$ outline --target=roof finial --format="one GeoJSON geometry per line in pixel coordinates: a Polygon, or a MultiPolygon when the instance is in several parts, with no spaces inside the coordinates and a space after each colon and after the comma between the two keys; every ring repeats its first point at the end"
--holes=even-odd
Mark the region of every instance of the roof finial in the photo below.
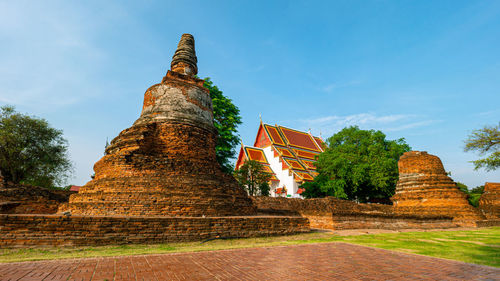
{"type": "Polygon", "coordinates": [[[260,123],[262,123],[262,116],[260,112],[259,115],[260,123]]]}
{"type": "Polygon", "coordinates": [[[194,37],[190,34],[182,34],[181,38],[176,51],[172,58],[171,67],[172,71],[187,75],[196,75],[198,71],[197,66],[197,59],[195,51],[195,46],[194,37]]]}

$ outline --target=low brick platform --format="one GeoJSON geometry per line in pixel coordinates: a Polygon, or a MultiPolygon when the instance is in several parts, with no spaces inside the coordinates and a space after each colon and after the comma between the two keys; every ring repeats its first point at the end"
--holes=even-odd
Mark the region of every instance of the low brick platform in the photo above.
{"type": "Polygon", "coordinates": [[[322,243],[305,245],[189,253],[84,259],[0,264],[0,275],[3,280],[117,280],[289,280],[498,280],[500,269],[448,260],[341,243],[322,243]]]}
{"type": "Polygon", "coordinates": [[[291,214],[304,216],[309,219],[311,227],[315,228],[340,230],[349,229],[440,229],[457,227],[450,216],[437,215],[401,214],[394,212],[393,206],[389,205],[375,204],[360,204],[346,200],[342,200],[332,197],[312,199],[305,199],[274,197],[251,197],[261,214],[291,214]]]}
{"type": "Polygon", "coordinates": [[[282,235],[305,232],[309,232],[309,221],[302,217],[252,216],[244,217],[208,217],[204,218],[196,217],[127,217],[123,216],[107,217],[44,215],[0,215],[0,247],[62,246],[85,245],[102,245],[136,243],[152,244],[157,243],[191,241],[196,241],[219,237],[250,237],[282,235]]]}

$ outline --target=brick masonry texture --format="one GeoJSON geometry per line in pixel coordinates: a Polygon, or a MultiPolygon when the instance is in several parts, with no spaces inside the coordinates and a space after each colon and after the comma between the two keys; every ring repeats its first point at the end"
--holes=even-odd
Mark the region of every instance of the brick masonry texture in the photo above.
{"type": "Polygon", "coordinates": [[[488,219],[496,220],[500,219],[500,183],[486,182],[484,188],[484,192],[481,196],[479,202],[479,208],[488,219]]]}
{"type": "Polygon", "coordinates": [[[92,280],[216,280],[373,280],[498,280],[500,269],[455,261],[341,243],[323,243],[315,244],[203,252],[117,257],[14,263],[0,265],[0,275],[5,280],[79,280],[83,281],[92,280]]]}
{"type": "Polygon", "coordinates": [[[0,247],[60,246],[99,245],[138,243],[157,243],[195,241],[219,237],[248,237],[282,235],[309,231],[309,223],[306,218],[298,217],[255,216],[247,217],[212,217],[208,218],[192,217],[152,217],[70,216],[48,215],[0,215],[0,247]]]}
{"type": "Polygon", "coordinates": [[[14,184],[9,182],[4,184],[4,186],[0,186],[0,213],[13,214],[51,214],[56,213],[60,204],[68,201],[69,196],[75,192],[56,190],[50,190],[40,187],[22,184],[14,184]]]}
{"type": "Polygon", "coordinates": [[[373,204],[358,204],[354,202],[345,200],[341,200],[331,197],[315,199],[305,199],[272,197],[252,197],[258,208],[258,212],[262,214],[280,214],[301,215],[308,218],[312,228],[333,229],[409,229],[449,228],[456,227],[456,224],[452,222],[452,218],[447,216],[426,215],[412,214],[403,214],[395,213],[391,205],[373,204]]]}
{"type": "Polygon", "coordinates": [[[403,154],[398,162],[399,172],[399,180],[397,184],[395,194],[391,199],[394,204],[394,209],[397,213],[406,214],[435,215],[441,215],[453,217],[455,222],[464,226],[474,226],[476,221],[486,219],[479,210],[470,205],[467,200],[467,195],[458,189],[455,182],[447,175],[441,161],[438,157],[425,152],[415,151],[411,151],[403,154]]]}

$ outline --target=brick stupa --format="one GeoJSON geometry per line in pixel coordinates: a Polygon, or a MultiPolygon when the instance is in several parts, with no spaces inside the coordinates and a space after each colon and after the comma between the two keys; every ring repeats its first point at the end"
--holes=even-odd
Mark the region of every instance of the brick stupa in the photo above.
{"type": "Polygon", "coordinates": [[[466,194],[459,190],[456,184],[447,174],[439,157],[420,151],[411,151],[403,154],[400,158],[398,163],[399,173],[399,180],[396,187],[396,193],[391,199],[394,204],[394,209],[396,212],[421,215],[440,215],[453,217],[454,221],[462,225],[474,225],[474,221],[485,219],[480,212],[468,203],[466,194]]]}
{"type": "Polygon", "coordinates": [[[479,203],[479,208],[488,219],[496,219],[494,220],[500,219],[500,183],[487,182],[484,186],[484,191],[480,198],[479,203]]]}
{"type": "Polygon", "coordinates": [[[72,195],[67,205],[60,208],[60,212],[70,211],[72,215],[96,215],[155,216],[240,216],[255,214],[256,210],[247,194],[237,183],[233,177],[222,172],[216,160],[215,148],[216,140],[216,130],[213,123],[212,102],[208,90],[203,87],[204,81],[195,77],[198,71],[193,36],[189,34],[183,34],[172,60],[171,68],[160,83],[152,86],[146,91],[141,115],[130,128],[123,130],[106,149],[106,155],[94,165],[95,178],[82,187],[78,194],[72,195]]]}

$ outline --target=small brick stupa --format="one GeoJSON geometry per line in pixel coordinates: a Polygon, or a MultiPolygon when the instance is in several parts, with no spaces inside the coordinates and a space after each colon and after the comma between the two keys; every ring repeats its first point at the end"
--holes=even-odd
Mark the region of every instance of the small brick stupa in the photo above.
{"type": "Polygon", "coordinates": [[[394,204],[394,209],[396,212],[420,215],[440,215],[453,217],[454,221],[462,225],[474,225],[474,221],[485,219],[480,212],[468,203],[466,194],[459,190],[456,184],[446,173],[442,163],[439,157],[424,152],[416,151],[411,151],[403,154],[400,158],[398,163],[399,173],[399,180],[396,187],[396,193],[391,199],[394,204]]]}
{"type": "Polygon", "coordinates": [[[500,219],[500,183],[487,182],[484,186],[484,191],[480,198],[479,203],[479,208],[488,219],[493,219],[495,220],[500,219]]]}
{"type": "Polygon", "coordinates": [[[106,149],[106,155],[94,165],[95,178],[82,187],[78,194],[72,195],[67,205],[60,208],[60,212],[70,211],[72,215],[102,215],[147,216],[240,216],[255,214],[256,210],[247,194],[237,183],[233,177],[222,172],[215,156],[216,132],[213,122],[212,102],[208,90],[203,87],[204,81],[195,77],[198,69],[193,36],[189,34],[183,34],[172,60],[171,68],[160,83],[152,86],[146,91],[141,115],[131,127],[122,131],[106,149]]]}

